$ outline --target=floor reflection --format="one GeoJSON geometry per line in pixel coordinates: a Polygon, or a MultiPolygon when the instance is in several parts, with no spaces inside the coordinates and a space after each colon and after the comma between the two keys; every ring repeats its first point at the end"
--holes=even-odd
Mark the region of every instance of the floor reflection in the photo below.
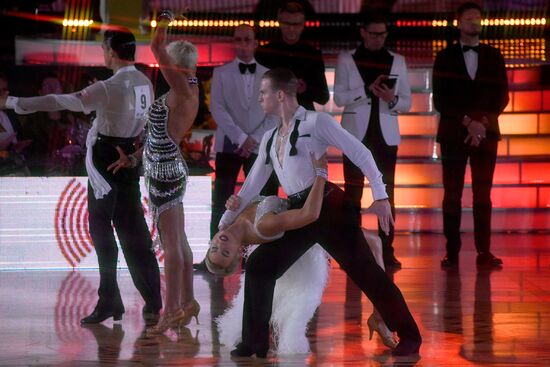
{"type": "Polygon", "coordinates": [[[496,333],[494,320],[495,316],[492,303],[491,275],[499,273],[499,270],[478,269],[476,273],[474,296],[473,327],[473,333],[470,343],[465,343],[460,350],[460,355],[466,359],[473,362],[484,363],[494,362],[495,363],[518,363],[518,359],[513,355],[515,348],[509,349],[507,343],[500,343],[495,341],[495,335],[496,333]]]}
{"type": "MultiPolygon", "coordinates": [[[[411,242],[407,236],[396,236],[398,257],[404,264],[403,269],[393,275],[419,325],[424,341],[420,351],[421,358],[394,358],[376,334],[372,340],[368,340],[367,319],[372,311],[372,304],[334,263],[323,300],[306,332],[313,352],[308,355],[284,356],[270,356],[266,363],[270,365],[293,366],[313,365],[332,366],[459,366],[492,365],[550,365],[550,350],[545,343],[550,337],[550,269],[538,265],[550,263],[549,235],[494,236],[506,265],[502,271],[476,270],[472,238],[465,235],[460,268],[444,272],[438,265],[443,249],[441,236],[423,235],[411,242]]],[[[99,365],[152,365],[241,366],[260,365],[256,360],[232,360],[229,355],[232,346],[220,345],[217,331],[213,320],[225,310],[240,286],[239,276],[224,278],[195,274],[195,295],[201,306],[198,325],[192,324],[158,337],[147,337],[144,333],[145,326],[141,316],[142,300],[126,270],[120,270],[118,279],[126,311],[120,324],[109,320],[99,325],[80,326],[79,319],[94,307],[97,295],[98,271],[22,271],[0,272],[0,365],[99,365]]]]}
{"type": "Polygon", "coordinates": [[[90,332],[93,336],[97,344],[97,360],[103,363],[115,363],[119,360],[121,349],[121,344],[125,334],[121,324],[116,322],[111,328],[102,324],[98,324],[92,325],[88,324],[82,325],[82,329],[90,332]]]}

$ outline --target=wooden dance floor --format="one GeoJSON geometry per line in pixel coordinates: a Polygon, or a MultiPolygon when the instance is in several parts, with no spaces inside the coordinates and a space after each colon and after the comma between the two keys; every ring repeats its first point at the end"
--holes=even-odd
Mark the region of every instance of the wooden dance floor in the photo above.
{"type": "Polygon", "coordinates": [[[121,271],[119,278],[126,311],[121,323],[113,324],[112,319],[100,325],[81,327],[78,320],[93,309],[96,299],[98,271],[6,271],[0,273],[0,364],[9,366],[34,365],[90,366],[103,365],[179,365],[212,366],[254,365],[262,363],[284,366],[318,365],[327,366],[390,366],[414,365],[418,366],[519,365],[550,365],[550,234],[493,235],[493,253],[503,258],[505,266],[501,271],[476,271],[472,235],[464,235],[460,271],[445,271],[440,269],[439,262],[444,253],[442,235],[399,235],[396,239],[397,255],[405,267],[394,274],[394,280],[401,289],[420,328],[424,341],[420,353],[420,359],[392,357],[377,336],[369,341],[366,321],[373,306],[346,281],[345,273],[334,266],[320,307],[308,331],[312,354],[291,356],[270,356],[267,361],[231,360],[229,353],[231,346],[220,345],[212,321],[213,317],[220,315],[239,288],[238,276],[222,279],[195,273],[196,297],[202,306],[198,325],[193,324],[179,333],[169,332],[166,336],[151,338],[144,337],[144,324],[141,318],[142,301],[134,287],[127,271],[121,271]]]}

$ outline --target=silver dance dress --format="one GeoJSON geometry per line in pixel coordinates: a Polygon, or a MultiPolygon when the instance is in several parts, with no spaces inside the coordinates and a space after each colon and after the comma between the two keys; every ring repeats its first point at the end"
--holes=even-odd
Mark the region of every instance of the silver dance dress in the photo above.
{"type": "Polygon", "coordinates": [[[170,208],[182,202],[186,187],[189,170],[178,146],[168,134],[168,123],[169,109],[166,103],[167,93],[156,100],[149,109],[146,130],[146,136],[143,155],[143,163],[145,180],[149,193],[149,204],[155,225],[157,225],[161,213],[170,208]]]}
{"type": "Polygon", "coordinates": [[[261,234],[257,227],[259,222],[265,215],[269,213],[273,213],[277,214],[287,210],[289,206],[289,202],[288,201],[277,196],[258,196],[251,201],[251,205],[257,203],[256,213],[253,228],[257,236],[261,238],[265,241],[273,241],[280,238],[284,235],[284,232],[279,233],[271,237],[261,234]]]}

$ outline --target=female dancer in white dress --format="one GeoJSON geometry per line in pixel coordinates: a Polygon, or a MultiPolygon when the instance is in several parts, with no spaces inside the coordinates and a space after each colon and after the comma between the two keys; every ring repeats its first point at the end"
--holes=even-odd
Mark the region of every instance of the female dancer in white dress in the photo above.
{"type": "Polygon", "coordinates": [[[127,156],[119,149],[120,159],[108,167],[115,173],[120,168],[135,167],[139,159],[143,158],[144,171],[154,222],[158,229],[165,256],[164,264],[166,295],[164,311],[157,324],[147,330],[148,335],[163,334],[168,328],[187,325],[194,316],[196,320],[201,307],[194,298],[193,284],[192,253],[184,229],[184,212],[182,203],[188,176],[188,169],[180,150],[180,145],[186,132],[190,129],[198,111],[198,83],[195,72],[198,55],[196,47],[187,41],[175,41],[166,46],[167,25],[174,17],[169,11],[163,11],[160,16],[155,34],[152,40],[151,49],[170,88],[169,92],[155,101],[150,108],[148,113],[146,141],[143,148],[127,156]]]}
{"type": "MultiPolygon", "coordinates": [[[[286,200],[276,196],[262,197],[252,201],[230,226],[221,230],[214,236],[206,256],[206,264],[210,272],[224,276],[233,273],[241,261],[241,246],[248,244],[259,244],[270,242],[283,236],[285,231],[300,228],[314,222],[318,218],[322,204],[324,188],[327,177],[327,162],[325,156],[317,160],[312,155],[312,161],[317,177],[302,209],[287,210],[288,204],[286,200]]],[[[329,264],[327,255],[320,245],[314,245],[276,281],[271,322],[278,354],[309,353],[309,343],[306,337],[307,324],[320,304],[323,292],[328,276],[329,264]]],[[[216,320],[220,334],[220,341],[226,345],[236,345],[240,342],[244,296],[244,275],[242,275],[239,293],[233,300],[230,308],[216,320]]],[[[371,339],[374,331],[380,335],[384,344],[393,349],[397,343],[392,333],[375,310],[368,320],[368,325],[371,339]]],[[[367,231],[362,230],[378,264],[383,268],[382,249],[379,237],[367,231]]],[[[227,203],[231,208],[233,196],[227,203]]],[[[250,253],[257,247],[252,246],[250,253]]]]}

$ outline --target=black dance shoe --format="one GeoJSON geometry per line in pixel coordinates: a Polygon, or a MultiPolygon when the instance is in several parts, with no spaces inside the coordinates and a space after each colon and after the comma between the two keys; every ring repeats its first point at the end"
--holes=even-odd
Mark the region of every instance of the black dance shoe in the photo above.
{"type": "Polygon", "coordinates": [[[102,322],[111,317],[113,317],[113,321],[118,321],[122,319],[122,315],[125,311],[100,309],[99,307],[96,307],[93,312],[89,315],[81,319],[80,322],[82,324],[97,324],[102,322]]]}
{"type": "Polygon", "coordinates": [[[158,321],[160,317],[160,310],[156,310],[146,304],[142,309],[142,316],[146,326],[150,326],[155,325],[158,321]]]}
{"type": "Polygon", "coordinates": [[[442,259],[440,264],[443,269],[449,269],[458,268],[459,264],[459,258],[457,257],[452,257],[448,255],[442,259]]]}
{"type": "Polygon", "coordinates": [[[503,265],[503,261],[499,258],[495,257],[492,253],[488,252],[484,253],[479,253],[477,256],[476,260],[476,264],[478,267],[495,268],[501,268],[503,265]]]}
{"type": "Polygon", "coordinates": [[[250,357],[255,354],[257,358],[260,358],[265,359],[267,356],[267,349],[263,349],[260,351],[254,351],[253,349],[246,345],[242,343],[241,343],[237,345],[236,349],[232,350],[230,353],[231,357],[237,358],[250,357]]]}
{"type": "Polygon", "coordinates": [[[421,340],[417,341],[403,338],[399,342],[397,346],[392,350],[391,354],[394,356],[403,356],[416,355],[419,353],[419,349],[421,344],[421,340]]]}
{"type": "Polygon", "coordinates": [[[389,257],[391,258],[384,259],[384,264],[386,269],[389,270],[398,270],[402,268],[402,263],[394,256],[389,257]]]}

